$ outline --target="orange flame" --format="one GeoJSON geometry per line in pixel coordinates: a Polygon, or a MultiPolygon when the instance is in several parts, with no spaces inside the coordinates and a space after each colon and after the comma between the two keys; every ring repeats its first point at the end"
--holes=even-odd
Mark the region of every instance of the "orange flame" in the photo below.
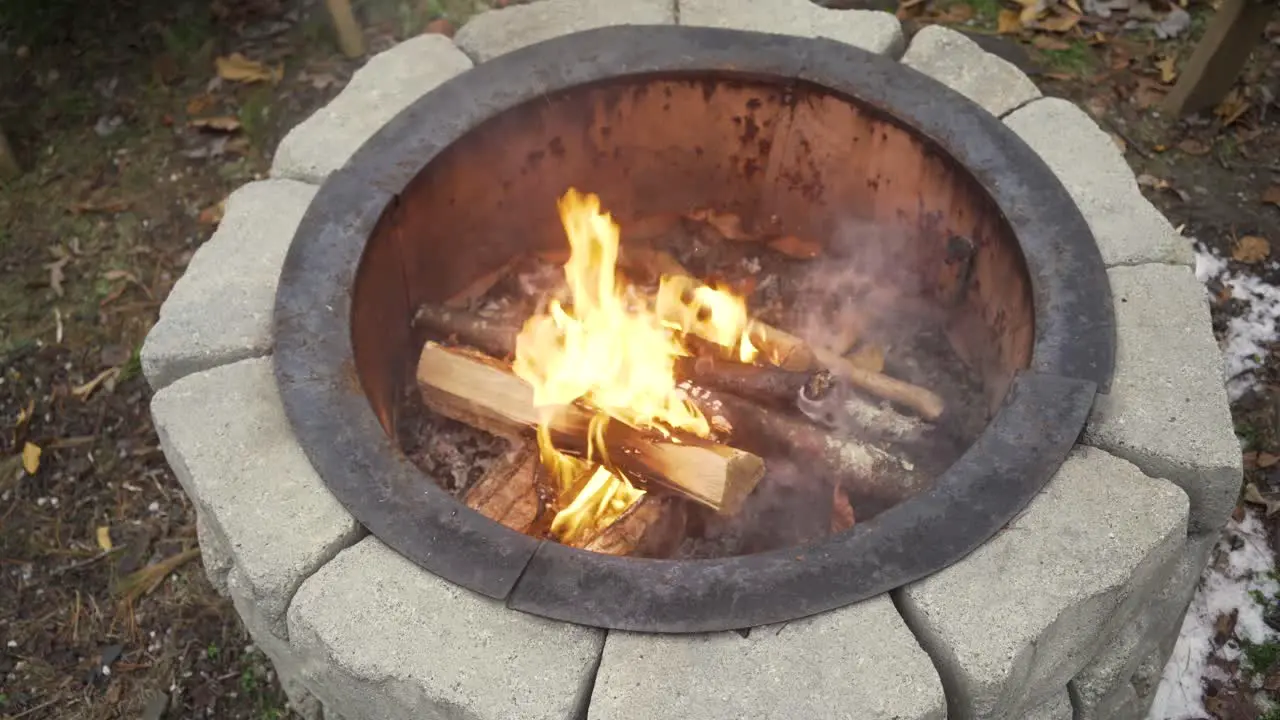
{"type": "Polygon", "coordinates": [[[568,306],[551,299],[545,313],[534,314],[526,322],[517,339],[513,371],[533,387],[535,404],[544,416],[537,435],[543,462],[558,480],[563,502],[551,530],[563,542],[573,542],[607,526],[644,494],[611,466],[602,438],[609,419],[669,436],[675,430],[706,438],[710,433],[709,421],[677,385],[674,370],[676,358],[687,354],[681,338],[690,333],[737,352],[747,362],[756,354],[745,334],[749,323],[744,301],[722,290],[713,289],[684,277],[663,276],[654,307],[630,286],[619,286],[616,271],[621,231],[610,215],[601,211],[598,197],[571,188],[557,204],[572,253],[564,268],[571,300],[568,306]],[[553,447],[547,424],[556,409],[578,401],[599,411],[591,426],[586,460],[568,456],[553,447]]]}

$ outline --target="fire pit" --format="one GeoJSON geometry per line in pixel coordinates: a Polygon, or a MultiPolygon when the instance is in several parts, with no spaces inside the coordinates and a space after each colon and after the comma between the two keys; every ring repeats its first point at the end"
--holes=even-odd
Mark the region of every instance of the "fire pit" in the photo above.
{"type": "MultiPolygon", "coordinates": [[[[930,53],[992,72],[1017,73],[947,30],[919,34],[902,64],[878,55],[901,44],[884,13],[807,14],[890,29],[872,53],[833,40],[657,25],[665,2],[622,3],[638,25],[591,29],[513,51],[502,27],[556,35],[555,11],[583,11],[567,0],[486,14],[460,32],[457,44],[485,62],[439,85],[470,64],[446,38],[420,38],[372,60],[340,98],[283,142],[274,173],[324,185],[272,180],[233,196],[224,225],[175,290],[142,358],[157,393],[155,413],[167,454],[199,509],[206,562],[279,670],[296,705],[361,717],[399,717],[433,707],[477,717],[637,717],[854,712],[859,717],[943,717],[988,717],[1137,717],[1216,532],[1226,520],[1239,470],[1202,294],[1174,248],[1182,240],[1145,204],[1104,133],[1074,144],[1113,163],[1093,175],[1063,168],[1052,141],[1025,143],[1032,118],[1061,132],[1060,101],[1041,100],[1021,75],[1009,76],[1010,96],[985,97],[971,72],[937,67],[930,53]],[[1186,405],[1208,409],[1187,456],[1135,433],[1186,405]],[[252,279],[259,266],[280,277],[226,303],[230,321],[196,314],[219,275],[252,279]],[[1179,353],[1179,398],[1135,358],[1179,353]],[[353,125],[368,138],[339,170],[324,150],[348,146],[353,125]],[[375,92],[377,77],[417,77],[423,86],[375,92]],[[1161,326],[1168,306],[1195,328],[1161,326]],[[238,245],[225,270],[207,258],[238,245]],[[1125,236],[1116,218],[1144,225],[1125,236]]],[[[712,0],[686,0],[681,22],[716,25],[712,0]]]]}

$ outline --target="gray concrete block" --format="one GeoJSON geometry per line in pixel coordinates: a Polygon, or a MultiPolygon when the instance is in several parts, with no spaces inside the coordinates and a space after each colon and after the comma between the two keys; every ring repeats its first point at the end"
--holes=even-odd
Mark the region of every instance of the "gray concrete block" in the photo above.
{"type": "Polygon", "coordinates": [[[305,720],[321,720],[323,715],[321,702],[303,684],[300,672],[300,658],[285,638],[281,637],[274,631],[271,619],[264,617],[259,607],[254,604],[253,590],[238,570],[233,569],[229,574],[227,581],[234,606],[256,647],[261,650],[271,663],[282,688],[294,713],[305,720]]]}
{"type": "Polygon", "coordinates": [[[159,320],[148,334],[140,354],[142,369],[153,389],[159,390],[182,376],[269,352],[272,345],[271,324],[275,292],[283,262],[298,225],[317,189],[299,182],[274,180],[249,183],[234,191],[228,199],[224,217],[214,235],[195,252],[187,268],[160,309],[159,320]]]}
{"type": "Polygon", "coordinates": [[[610,0],[606,3],[595,0],[542,0],[537,2],[484,12],[468,21],[456,34],[455,43],[476,62],[482,62],[515,50],[563,35],[604,27],[618,25],[674,24],[675,20],[675,0],[610,0]]]}
{"type": "Polygon", "coordinates": [[[912,39],[902,59],[902,63],[935,79],[972,100],[994,115],[1001,116],[1041,96],[1039,89],[1022,71],[1006,60],[984,50],[971,39],[956,31],[937,25],[930,25],[920,30],[912,39]]]}
{"type": "Polygon", "coordinates": [[[1118,717],[1122,708],[1131,705],[1134,695],[1131,683],[1143,663],[1161,648],[1165,648],[1164,657],[1171,651],[1186,611],[1218,535],[1195,535],[1186,539],[1181,550],[1174,558],[1160,587],[1142,602],[1130,619],[1118,627],[1107,644],[1069,683],[1077,713],[1076,720],[1112,720],[1118,717]]]}
{"type": "Polygon", "coordinates": [[[357,71],[339,95],[288,133],[277,148],[270,175],[319,184],[332,172],[342,167],[362,144],[403,109],[450,78],[472,67],[472,63],[447,37],[437,34],[425,34],[407,40],[373,57],[357,71]]]}
{"type": "Polygon", "coordinates": [[[398,720],[402,718],[465,718],[469,720],[567,720],[578,717],[587,700],[604,641],[604,631],[545,619],[509,609],[502,602],[479,596],[423,570],[371,536],[348,548],[305,581],[288,609],[289,642],[302,658],[301,673],[306,685],[331,709],[351,720],[398,720]]]}
{"type": "Polygon", "coordinates": [[[1242,475],[1241,452],[1234,430],[1224,383],[1222,357],[1213,336],[1206,291],[1187,268],[1163,265],[1112,268],[1108,273],[1114,301],[1117,330],[1117,352],[1114,377],[1109,394],[1098,395],[1083,441],[1137,464],[1146,474],[1171,480],[1183,488],[1191,499],[1191,529],[1194,534],[1217,533],[1225,524],[1237,501],[1242,475]]]}
{"type": "Polygon", "coordinates": [[[1193,260],[1191,242],[1177,233],[1164,216],[1141,194],[1134,175],[1114,141],[1085,111],[1068,101],[1056,98],[1041,98],[1006,116],[1005,122],[1044,159],[1079,206],[1098,244],[1106,266],[1165,263],[1191,266],[1193,260]]]}
{"type": "Polygon", "coordinates": [[[1148,590],[1152,575],[1182,548],[1189,504],[1184,493],[1174,484],[1145,476],[1132,464],[1092,448],[1078,447],[1026,510],[988,542],[951,567],[895,592],[905,618],[939,669],[948,691],[952,720],[1007,720],[1049,699],[1072,679],[1104,645],[1108,629],[1124,619],[1117,614],[1135,594],[1148,590]]]}
{"type": "Polygon", "coordinates": [[[750,3],[739,0],[679,0],[679,25],[714,27],[836,40],[872,52],[896,57],[901,54],[905,43],[900,23],[894,15],[879,11],[826,9],[808,0],[756,0],[750,3]]]}
{"type": "Polygon", "coordinates": [[[1026,712],[1021,720],[1073,720],[1073,709],[1070,696],[1066,688],[1063,688],[1044,702],[1026,712]]]}
{"type": "Polygon", "coordinates": [[[226,539],[245,600],[263,616],[263,624],[280,638],[288,638],[284,617],[291,596],[304,579],[358,537],[363,530],[329,492],[298,445],[284,415],[269,358],[254,358],[182,378],[154,396],[151,409],[164,454],[191,500],[216,534],[226,539]]]}
{"type": "Polygon", "coordinates": [[[734,632],[687,635],[651,635],[621,632],[609,632],[587,716],[589,720],[649,720],[653,718],[697,718],[701,720],[725,720],[745,718],[812,718],[860,720],[941,720],[947,716],[942,684],[932,664],[886,595],[860,603],[790,623],[754,628],[746,639],[734,632]]]}
{"type": "Polygon", "coordinates": [[[212,528],[201,512],[197,511],[197,519],[196,523],[197,539],[201,552],[201,559],[207,578],[218,593],[225,598],[229,592],[227,584],[228,575],[234,565],[229,544],[219,531],[212,528]]]}

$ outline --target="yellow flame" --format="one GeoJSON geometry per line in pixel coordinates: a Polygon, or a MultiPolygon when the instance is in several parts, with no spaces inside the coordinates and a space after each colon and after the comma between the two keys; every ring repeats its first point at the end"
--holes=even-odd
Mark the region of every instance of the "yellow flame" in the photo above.
{"type": "Polygon", "coordinates": [[[620,239],[619,226],[600,207],[599,197],[569,189],[557,205],[572,253],[564,268],[570,300],[568,305],[552,300],[545,311],[529,317],[517,338],[513,372],[531,385],[543,419],[537,436],[543,460],[558,482],[563,508],[552,523],[552,533],[569,543],[607,526],[644,494],[612,469],[602,440],[607,418],[668,435],[675,429],[702,437],[711,434],[709,421],[677,386],[674,370],[676,358],[687,354],[681,338],[687,334],[697,335],[730,350],[736,347],[745,362],[754,358],[756,350],[745,336],[749,321],[744,301],[723,290],[713,289],[686,277],[663,276],[654,308],[632,288],[619,286],[616,270],[620,239]],[[600,411],[591,426],[586,459],[572,458],[554,449],[547,425],[556,409],[579,401],[600,411]]]}

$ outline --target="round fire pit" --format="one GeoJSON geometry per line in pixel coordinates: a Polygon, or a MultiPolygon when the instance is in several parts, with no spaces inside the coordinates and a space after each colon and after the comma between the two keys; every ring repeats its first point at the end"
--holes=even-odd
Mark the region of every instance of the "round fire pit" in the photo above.
{"type": "Polygon", "coordinates": [[[605,12],[590,2],[551,0],[481,15],[451,40],[424,35],[370,60],[341,95],[282,142],[270,179],[235,192],[222,225],[175,288],[142,353],[164,451],[197,507],[205,565],[278,670],[297,711],[346,717],[599,718],[790,716],[881,718],[1139,718],[1145,710],[1200,570],[1234,503],[1240,470],[1203,292],[1189,272],[1187,244],[1143,198],[1111,139],[1068,102],[1042,98],[1016,69],[946,29],[920,31],[898,63],[902,35],[893,16],[781,0],[750,10],[713,0],[682,0],[677,19],[666,1],[628,0],[605,12]],[[883,374],[936,395],[942,413],[870,393],[877,414],[920,430],[909,443],[833,432],[821,419],[774,407],[703,441],[761,456],[765,470],[732,513],[642,474],[639,482],[680,518],[660,525],[662,552],[632,548],[622,555],[570,546],[538,526],[489,519],[470,494],[495,462],[488,424],[435,417],[436,378],[422,348],[462,341],[501,359],[512,348],[422,326],[425,307],[478,313],[487,327],[505,327],[473,291],[505,282],[537,302],[523,272],[568,249],[556,204],[570,187],[596,194],[621,228],[622,258],[657,249],[698,281],[729,283],[775,326],[815,340],[847,334],[831,308],[861,306],[860,329],[886,347],[883,374]],[[821,428],[820,443],[753,443],[752,431],[780,413],[821,428]],[[832,480],[832,457],[892,458],[832,480]],[[778,286],[770,315],[757,289],[765,277],[778,286]]]}

